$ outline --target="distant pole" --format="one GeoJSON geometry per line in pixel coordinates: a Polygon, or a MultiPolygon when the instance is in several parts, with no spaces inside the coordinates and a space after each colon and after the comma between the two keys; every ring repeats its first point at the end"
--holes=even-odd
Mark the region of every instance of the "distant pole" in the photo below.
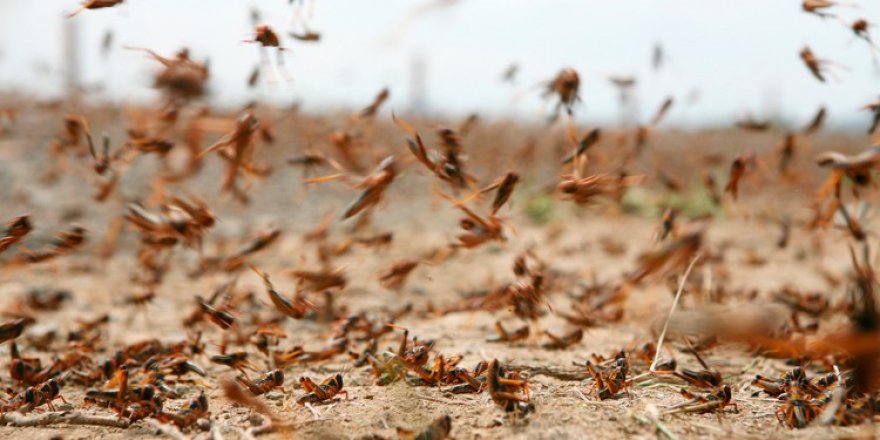
{"type": "Polygon", "coordinates": [[[619,114],[619,124],[624,128],[631,128],[636,122],[638,109],[633,94],[633,86],[624,86],[618,88],[619,114]]]}
{"type": "Polygon", "coordinates": [[[629,113],[630,113],[629,120],[629,126],[633,127],[639,124],[638,120],[639,121],[642,110],[642,95],[638,88],[634,88],[630,96],[629,113]]]}
{"type": "Polygon", "coordinates": [[[763,91],[762,102],[762,113],[764,117],[772,120],[783,121],[784,116],[781,103],[782,101],[782,97],[779,89],[775,87],[768,87],[763,91]]]}
{"type": "Polygon", "coordinates": [[[427,102],[426,81],[427,71],[426,62],[422,54],[418,53],[413,55],[410,68],[410,101],[409,106],[412,113],[418,115],[424,115],[427,111],[427,102]]]}
{"type": "Polygon", "coordinates": [[[74,101],[78,100],[80,91],[80,69],[79,34],[78,19],[73,19],[63,18],[62,46],[63,50],[63,71],[66,97],[70,100],[74,101]]]}

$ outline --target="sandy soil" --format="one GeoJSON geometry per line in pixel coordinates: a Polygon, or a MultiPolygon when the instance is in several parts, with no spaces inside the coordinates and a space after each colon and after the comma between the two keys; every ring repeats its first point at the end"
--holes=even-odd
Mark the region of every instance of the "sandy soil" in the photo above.
{"type": "MultiPolygon", "coordinates": [[[[658,216],[625,214],[610,203],[583,209],[551,197],[553,212],[546,224],[537,224],[527,213],[531,198],[540,196],[543,179],[553,179],[555,166],[548,160],[518,189],[512,207],[501,212],[510,226],[509,241],[459,253],[441,265],[420,265],[398,293],[381,288],[375,274],[397,260],[422,255],[455,239],[459,213],[432,193],[439,187],[414,165],[408,165],[372,219],[371,232],[394,231],[394,243],[387,249],[356,248],[333,262],[344,269],[350,285],[335,296],[337,305],[375,315],[412,303],[414,311],[396,322],[421,339],[434,339],[437,353],[463,356],[464,367],[495,358],[509,365],[564,368],[582,374],[591,354],[609,356],[621,349],[653,341],[672,301],[670,284],[659,278],[634,287],[621,322],[586,328],[583,341],[565,350],[550,351],[540,347],[547,339],[539,335],[515,344],[486,343],[498,319],[510,328],[521,324],[508,310],[463,312],[437,316],[424,313],[429,303],[438,306],[454,303],[468,293],[514,280],[510,268],[517,253],[529,248],[569,281],[561,290],[550,292],[539,328],[561,335],[572,328],[548,311],[565,308],[580,286],[593,280],[614,283],[636,267],[636,256],[651,247],[659,223],[658,216]],[[609,242],[622,248],[617,255],[607,252],[609,242]]],[[[87,226],[90,238],[87,248],[52,262],[0,271],[0,301],[9,308],[31,287],[70,289],[74,299],[57,312],[41,312],[25,335],[54,329],[63,334],[77,326],[75,319],[89,319],[108,312],[112,319],[105,332],[108,351],[94,355],[101,360],[119,345],[154,337],[168,343],[188,337],[180,321],[192,310],[195,295],[205,296],[232,276],[214,273],[195,278],[186,275],[198,265],[195,251],[178,248],[168,278],[156,288],[157,298],[143,310],[121,303],[134,289],[136,232],[126,231],[113,258],[104,261],[95,254],[112,219],[123,213],[126,202],[145,199],[156,160],[141,157],[123,178],[119,193],[103,204],[93,203],[86,159],[73,159],[73,168],[52,184],[40,179],[50,165],[45,146],[60,126],[60,113],[32,108],[22,113],[13,131],[0,138],[0,196],[3,219],[30,212],[36,229],[25,245],[36,247],[72,221],[87,226]]],[[[649,380],[631,387],[628,396],[602,401],[587,393],[592,380],[562,380],[526,369],[536,412],[521,420],[510,419],[487,395],[453,395],[444,387],[416,387],[401,383],[383,387],[373,385],[369,367],[354,367],[345,355],[329,361],[288,366],[284,391],[265,399],[283,420],[294,426],[296,435],[307,438],[358,438],[375,435],[395,439],[397,426],[419,431],[439,415],[451,415],[454,438],[649,438],[660,435],[649,418],[653,411],[682,402],[680,381],[649,380]],[[310,411],[294,401],[303,394],[295,379],[305,374],[317,379],[342,371],[349,397],[310,411]]],[[[843,287],[831,287],[817,270],[820,266],[842,276],[849,264],[841,231],[810,234],[795,226],[787,249],[773,246],[780,232],[774,217],[785,211],[796,220],[808,217],[809,184],[767,191],[760,181],[746,181],[741,202],[731,203],[708,226],[708,247],[725,249],[715,268],[727,276],[715,281],[731,292],[757,290],[758,305],[783,286],[826,292],[832,298],[843,297],[843,287]],[[766,261],[752,262],[751,253],[756,252],[766,261]]],[[[250,189],[255,199],[247,208],[218,194],[219,161],[211,161],[187,189],[208,198],[221,220],[209,233],[204,251],[210,255],[233,247],[268,224],[283,230],[281,240],[249,261],[269,273],[281,292],[293,292],[294,280],[282,274],[285,269],[317,267],[314,244],[303,241],[302,234],[316,225],[328,208],[340,212],[355,193],[339,183],[305,188],[300,171],[278,161],[274,175],[250,189]]],[[[756,372],[775,377],[786,368],[781,361],[757,357],[736,348],[717,348],[706,353],[706,362],[720,370],[732,388],[739,413],[667,415],[660,419],[665,429],[679,438],[834,437],[875,432],[865,427],[792,431],[777,423],[775,400],[755,396],[750,381],[756,372]]],[[[228,403],[216,383],[233,372],[199,357],[195,359],[210,372],[204,384],[176,384],[182,398],[166,400],[166,408],[178,408],[204,388],[210,400],[211,424],[227,439],[240,438],[243,429],[261,421],[248,409],[228,403]]],[[[9,438],[144,438],[157,436],[156,428],[143,420],[126,429],[86,426],[0,427],[0,437],[9,438]]],[[[676,171],[675,155],[734,144],[738,133],[660,133],[655,149],[670,171],[689,181],[688,170],[676,171]]],[[[310,349],[321,348],[332,333],[331,326],[311,320],[287,320],[282,325],[287,336],[280,348],[303,344],[310,349]]],[[[260,159],[282,159],[303,148],[307,141],[296,130],[322,121],[300,117],[276,128],[278,139],[294,139],[266,147],[260,159]]],[[[267,313],[272,310],[259,279],[248,270],[238,273],[237,291],[253,291],[267,313]]],[[[72,385],[61,392],[68,402],[58,408],[111,416],[110,411],[81,407],[85,389],[72,385]]],[[[860,149],[859,140],[830,136],[810,148],[860,149]]],[[[119,117],[93,111],[92,124],[117,137],[119,117]]],[[[695,359],[679,350],[682,342],[672,339],[673,353],[680,365],[696,367],[695,359]]],[[[494,132],[507,133],[507,127],[495,124],[466,142],[475,147],[494,132]]],[[[688,291],[680,310],[684,313],[708,301],[688,291]]],[[[330,242],[344,238],[351,223],[332,222],[330,242]]],[[[220,331],[205,326],[209,354],[215,354],[220,331]]],[[[499,175],[508,163],[476,166],[482,175],[499,175]]],[[[0,347],[3,386],[12,386],[5,369],[9,344],[0,347]]],[[[399,342],[399,332],[381,338],[380,347],[392,348],[399,342]]],[[[768,152],[775,139],[768,135],[752,139],[768,152]]],[[[35,351],[22,342],[23,351],[48,361],[52,353],[35,351]]],[[[250,348],[261,372],[267,359],[250,348]]],[[[210,433],[193,427],[186,436],[207,437],[210,433]]],[[[635,362],[633,376],[646,368],[635,362]]],[[[265,438],[287,438],[277,432],[265,438]]],[[[395,132],[383,123],[384,133],[395,132]]]]}

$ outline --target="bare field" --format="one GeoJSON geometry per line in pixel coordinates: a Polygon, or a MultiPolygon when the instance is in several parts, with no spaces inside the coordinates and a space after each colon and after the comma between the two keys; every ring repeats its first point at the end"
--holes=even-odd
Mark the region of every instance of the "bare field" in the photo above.
{"type": "MultiPolygon", "coordinates": [[[[679,392],[688,385],[674,376],[645,374],[647,365],[632,354],[629,358],[631,385],[610,399],[598,399],[584,364],[594,354],[606,357],[656,342],[684,266],[668,267],[634,283],[619,307],[622,318],[583,327],[583,339],[560,350],[546,349],[547,333],[565,335],[578,327],[562,318],[589,288],[614,290],[642,265],[641,254],[664,247],[657,237],[665,207],[677,207],[676,227],[667,243],[697,224],[706,229],[699,247],[707,257],[697,265],[676,312],[663,357],[676,359],[679,367],[701,368],[675,330],[709,307],[760,307],[785,326],[792,312],[773,298],[782,289],[820,293],[833,304],[845,301],[850,267],[847,232],[842,228],[809,229],[811,199],[824,174],[811,160],[820,151],[858,152],[866,145],[863,138],[829,134],[802,140],[792,166],[795,175],[782,179],[775,172],[779,132],[657,132],[641,156],[626,158],[631,147],[608,132],[590,151],[590,174],[626,172],[646,178],[619,199],[600,196],[589,206],[578,206],[551,190],[558,184],[561,158],[569,151],[564,127],[483,121],[462,139],[468,171],[484,186],[513,168],[523,177],[508,204],[499,211],[506,237],[438,259],[435,253],[457,240],[461,211],[436,193],[452,191],[413,160],[401,132],[384,113],[360,130],[359,151],[365,175],[387,154],[397,157],[398,174],[364,226],[354,229],[357,219],[338,220],[356,192],[341,181],[304,185],[302,168],[283,162],[310,149],[336,155],[325,134],[339,128],[337,116],[311,116],[268,108],[255,111],[260,120],[271,120],[275,143],[259,143],[253,162],[273,166],[266,178],[244,178],[251,201],[245,205],[219,190],[225,164],[216,155],[205,156],[203,168],[185,181],[156,186],[154,177],[185,162],[180,143],[164,158],[143,152],[119,163],[120,184],[104,202],[93,201],[95,177],[84,141],[51,156],[48,146],[61,130],[64,114],[87,114],[93,133],[106,132],[117,148],[129,122],[123,109],[22,103],[15,122],[0,137],[0,196],[3,220],[28,213],[35,230],[2,256],[1,306],[12,316],[34,317],[17,341],[20,352],[51,364],[53,356],[79,350],[68,342],[68,333],[106,313],[110,322],[99,326],[87,360],[73,369],[89,370],[125,345],[156,338],[165,346],[202,334],[205,352],[191,357],[208,374],[166,379],[165,411],[175,412],[204,390],[209,402],[208,421],[160,435],[201,438],[248,438],[248,429],[267,422],[251,408],[229,402],[219,383],[239,373],[210,361],[227,334],[255,332],[261,322],[276,322],[284,337],[269,343],[267,354],[303,345],[305,352],[325,349],[347,318],[361,313],[378,326],[409,304],[412,310],[393,319],[396,327],[376,339],[378,350],[396,351],[405,328],[420,340],[433,340],[428,368],[438,354],[460,357],[464,368],[495,359],[526,377],[534,412],[516,417],[495,404],[488,393],[452,394],[450,384],[417,387],[403,381],[377,386],[370,365],[359,365],[352,357],[369,347],[353,330],[345,351],[321,361],[296,360],[284,367],[285,385],[260,397],[288,430],[263,435],[269,438],[397,438],[396,427],[420,431],[441,415],[451,416],[453,438],[732,438],[876,436],[873,424],[793,430],[777,421],[778,399],[754,395],[754,374],[776,378],[792,367],[740,345],[722,345],[701,351],[706,363],[720,372],[736,406],[705,414],[665,414],[666,409],[687,401],[679,392]],[[289,298],[298,286],[289,269],[341,269],[347,283],[341,288],[300,291],[315,307],[301,319],[280,318],[258,276],[246,266],[198,274],[200,252],[177,243],[162,257],[168,265],[161,280],[146,281],[137,256],[144,234],[126,221],[113,253],[101,255],[109,228],[136,201],[155,212],[172,195],[203,198],[218,219],[202,236],[202,256],[228,255],[268,226],[277,228],[281,235],[266,248],[245,256],[245,261],[268,273],[278,291],[289,298]],[[518,281],[512,270],[515,258],[529,250],[536,256],[527,260],[549,280],[532,319],[518,318],[510,304],[494,310],[465,310],[441,314],[442,309],[518,281]],[[205,320],[187,329],[183,324],[201,298],[234,279],[231,297],[246,298],[229,310],[240,324],[225,331],[205,320]],[[86,228],[87,243],[67,254],[41,263],[13,264],[14,255],[50,244],[53,234],[76,222],[86,228]],[[712,203],[701,178],[708,173],[726,184],[730,161],[751,150],[758,159],[743,176],[736,202],[724,193],[720,206],[712,203]],[[303,375],[318,380],[341,372],[348,395],[307,409],[296,401],[306,393],[296,380],[303,375]],[[68,290],[72,297],[54,312],[20,306],[31,289],[68,290]],[[398,290],[384,288],[377,275],[403,258],[420,262],[398,290]],[[350,237],[369,237],[392,231],[393,239],[386,247],[355,243],[320,262],[317,251],[321,244],[336,249],[350,237]],[[496,320],[509,329],[530,325],[530,336],[515,343],[490,343],[496,320]],[[333,213],[324,239],[306,240],[328,211],[333,213]],[[779,248],[780,218],[791,224],[787,246],[779,248]],[[129,304],[133,295],[150,291],[156,296],[143,305],[129,304]],[[670,188],[670,177],[682,186],[670,188]]],[[[10,438],[140,438],[160,436],[154,415],[124,428],[59,424],[23,428],[7,417],[0,436],[10,438]]],[[[85,385],[67,376],[55,409],[115,419],[113,410],[84,405],[87,387],[111,389],[104,378],[85,385]]],[[[225,347],[228,352],[247,351],[254,379],[274,367],[248,336],[225,347]]],[[[844,315],[830,312],[818,317],[819,334],[846,326],[844,315]]],[[[0,347],[3,385],[12,391],[21,389],[8,373],[10,344],[0,347]]],[[[428,145],[436,145],[432,127],[459,121],[416,121],[428,145]]],[[[147,376],[142,363],[131,362],[132,385],[147,376]]],[[[224,133],[205,131],[202,147],[210,145],[224,133]]],[[[468,204],[484,214],[493,196],[468,204]]],[[[317,168],[311,176],[332,174],[331,168],[317,168]]],[[[43,405],[29,415],[46,413],[43,405]]]]}

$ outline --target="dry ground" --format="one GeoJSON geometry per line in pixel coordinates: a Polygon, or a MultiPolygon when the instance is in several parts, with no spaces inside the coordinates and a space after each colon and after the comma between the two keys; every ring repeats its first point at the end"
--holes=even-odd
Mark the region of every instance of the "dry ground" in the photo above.
{"type": "MultiPolygon", "coordinates": [[[[585,283],[594,278],[611,284],[635,267],[637,255],[650,247],[658,224],[657,213],[626,214],[610,204],[581,209],[554,198],[547,223],[538,224],[527,214],[531,199],[558,169],[549,158],[539,166],[511,165],[524,174],[534,171],[503,214],[514,228],[505,245],[490,245],[458,255],[442,265],[418,267],[400,293],[381,289],[374,274],[398,259],[421,254],[454,238],[458,213],[432,193],[438,185],[411,165],[374,216],[373,231],[394,230],[394,242],[388,250],[358,249],[335,262],[346,269],[350,285],[337,296],[338,304],[372,313],[410,303],[420,312],[428,303],[449,304],[470,291],[496,286],[513,278],[510,269],[514,255],[530,247],[553,268],[585,283]],[[607,254],[600,242],[610,239],[624,249],[620,255],[607,254]]],[[[107,332],[110,347],[153,337],[172,342],[187,337],[180,320],[192,308],[194,294],[206,295],[230,276],[222,273],[191,279],[186,273],[196,265],[195,252],[180,249],[168,279],[155,290],[159,297],[142,312],[120,303],[122,296],[133,291],[135,232],[126,233],[114,258],[103,261],[94,255],[112,218],[122,213],[126,202],[146,197],[154,161],[143,157],[125,178],[119,194],[103,205],[93,204],[88,174],[75,169],[52,185],[40,182],[47,166],[46,143],[60,127],[60,113],[33,107],[23,113],[13,130],[0,138],[0,217],[5,219],[26,212],[31,214],[37,230],[27,244],[37,244],[71,221],[83,224],[91,231],[89,247],[54,262],[0,272],[0,301],[9,305],[31,287],[67,288],[75,299],[59,312],[43,314],[29,332],[72,329],[75,318],[89,319],[107,311],[113,317],[107,332]]],[[[454,438],[588,438],[655,437],[654,425],[646,422],[651,406],[661,408],[681,402],[680,383],[653,381],[634,386],[628,396],[602,402],[587,394],[590,381],[564,381],[532,371],[529,381],[536,412],[524,420],[512,421],[485,395],[452,395],[443,388],[415,387],[400,383],[385,387],[372,385],[369,367],[355,368],[341,356],[333,361],[287,367],[285,391],[271,400],[274,410],[304,438],[356,438],[372,435],[395,438],[395,427],[419,429],[441,414],[452,416],[454,438]],[[302,392],[294,380],[303,374],[318,378],[342,371],[350,398],[317,408],[317,415],[294,403],[302,392]]],[[[841,231],[811,234],[796,226],[787,250],[773,246],[780,232],[774,218],[784,212],[799,220],[807,217],[808,185],[769,189],[758,182],[746,182],[741,202],[729,204],[708,226],[709,246],[724,247],[725,288],[731,291],[757,289],[759,302],[783,286],[827,292],[833,299],[843,295],[843,287],[831,288],[817,270],[820,266],[842,275],[849,265],[841,231]],[[748,261],[753,249],[767,261],[761,265],[748,261]]],[[[666,282],[652,281],[635,288],[622,322],[587,329],[582,343],[563,351],[542,350],[540,337],[514,345],[485,343],[497,318],[518,326],[511,312],[463,312],[443,316],[407,315],[396,323],[422,338],[435,339],[437,352],[464,355],[462,364],[469,367],[480,360],[496,358],[509,364],[560,367],[581,371],[591,353],[610,355],[625,346],[653,341],[673,297],[666,282]]],[[[300,234],[315,226],[328,208],[339,212],[354,193],[338,183],[306,188],[297,169],[280,164],[270,178],[253,186],[254,202],[247,208],[217,194],[220,162],[211,162],[189,189],[209,198],[222,220],[209,234],[205,253],[215,253],[222,239],[234,242],[272,223],[283,230],[281,241],[251,261],[271,274],[282,292],[291,292],[294,281],[279,274],[286,268],[315,266],[313,246],[304,242],[300,234]]],[[[801,436],[824,438],[871,432],[870,428],[788,430],[776,421],[774,400],[753,397],[749,381],[756,372],[776,377],[785,365],[732,348],[720,348],[707,353],[708,364],[718,367],[732,386],[739,413],[664,416],[660,422],[678,438],[780,437],[801,436]]],[[[776,141],[774,135],[715,133],[659,133],[654,155],[673,173],[690,182],[688,170],[676,170],[675,157],[713,148],[728,158],[745,149],[766,150],[776,141]]],[[[27,438],[144,438],[157,435],[154,427],[141,421],[128,429],[58,426],[28,428],[0,427],[0,437],[27,438]]],[[[207,384],[212,423],[229,440],[254,421],[251,411],[228,404],[213,379],[232,374],[200,358],[212,378],[207,384]]],[[[277,128],[278,144],[267,147],[261,159],[285,158],[305,146],[303,127],[329,125],[325,120],[299,116],[277,128]]],[[[329,326],[311,321],[286,320],[283,347],[304,344],[309,348],[320,348],[330,333],[329,326]]],[[[831,136],[817,140],[811,149],[859,150],[863,139],[831,136]]],[[[465,143],[475,149],[483,148],[479,140],[497,132],[515,141],[523,138],[500,122],[465,143]]],[[[120,118],[94,110],[92,124],[118,136],[120,118]]],[[[251,272],[241,272],[237,289],[254,291],[268,305],[259,280],[251,272]]],[[[72,387],[62,390],[71,410],[81,405],[84,389],[72,387]]],[[[547,314],[540,327],[558,334],[569,329],[563,321],[547,314]]],[[[572,291],[559,291],[548,297],[550,307],[565,308],[572,291]]],[[[196,394],[196,384],[178,385],[186,398],[165,402],[174,409],[196,394]]],[[[687,293],[681,310],[685,313],[705,300],[687,293]]],[[[343,238],[348,224],[333,222],[332,238],[343,238]]],[[[676,350],[679,365],[696,366],[692,358],[676,350]]],[[[8,344],[0,348],[5,386],[8,344]]],[[[499,175],[507,163],[481,166],[499,175]]],[[[385,337],[382,346],[393,347],[397,338],[385,337]]],[[[206,436],[198,428],[186,435],[206,436]]],[[[383,124],[382,129],[393,136],[394,129],[383,124]]],[[[47,360],[51,353],[35,353],[47,360]]]]}

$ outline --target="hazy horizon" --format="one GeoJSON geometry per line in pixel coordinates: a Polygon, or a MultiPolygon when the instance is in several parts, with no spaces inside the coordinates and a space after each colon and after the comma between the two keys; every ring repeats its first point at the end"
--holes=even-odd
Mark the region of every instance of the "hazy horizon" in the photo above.
{"type": "MultiPolygon", "coordinates": [[[[607,123],[619,120],[618,94],[607,79],[611,74],[637,77],[638,120],[646,120],[667,95],[677,99],[668,119],[669,126],[715,126],[729,124],[749,113],[759,118],[782,118],[797,126],[806,122],[821,104],[829,108],[829,127],[866,128],[871,114],[858,109],[880,95],[880,75],[865,41],[855,40],[843,23],[800,12],[800,1],[767,2],[752,0],[733,3],[682,0],[675,7],[648,0],[613,2],[600,0],[543,2],[490,0],[459,0],[417,13],[425,1],[389,0],[380,4],[339,0],[308,1],[304,21],[323,38],[318,43],[303,43],[287,37],[287,31],[303,31],[286,0],[271,0],[218,4],[196,0],[129,0],[113,9],[85,11],[73,19],[78,27],[82,86],[101,88],[98,97],[126,102],[144,102],[155,96],[150,79],[157,65],[141,52],[126,50],[122,46],[146,47],[167,55],[188,46],[194,58],[211,60],[211,103],[233,106],[255,99],[280,104],[300,102],[307,111],[365,106],[383,86],[391,89],[390,107],[405,109],[411,106],[411,69],[417,59],[426,67],[425,99],[428,112],[456,116],[475,112],[487,117],[544,118],[553,106],[541,98],[541,84],[563,67],[572,66],[581,73],[583,102],[575,114],[581,123],[607,123]],[[247,88],[246,79],[260,59],[258,46],[242,42],[252,35],[250,10],[253,6],[284,39],[286,67],[294,80],[247,88]],[[807,45],[820,57],[845,66],[831,66],[833,76],[824,84],[812,77],[797,55],[807,45]],[[667,61],[657,73],[650,66],[654,44],[662,45],[667,61]],[[501,74],[513,62],[520,66],[515,85],[500,81],[501,74]],[[100,54],[101,41],[108,29],[113,31],[113,47],[105,59],[100,54]],[[197,23],[186,18],[201,14],[208,18],[197,23]]],[[[61,44],[64,13],[77,9],[78,2],[65,0],[0,0],[0,90],[58,97],[64,90],[61,44]]],[[[859,3],[857,7],[840,7],[835,10],[846,19],[880,17],[880,4],[859,3]]]]}

